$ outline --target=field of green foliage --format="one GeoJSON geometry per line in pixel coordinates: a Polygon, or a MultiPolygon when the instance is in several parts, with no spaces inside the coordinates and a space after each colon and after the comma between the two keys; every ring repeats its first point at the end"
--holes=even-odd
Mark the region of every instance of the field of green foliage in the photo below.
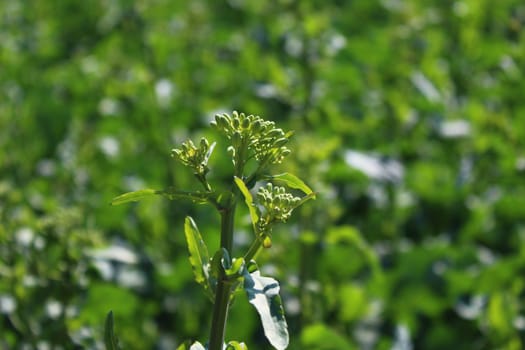
{"type": "MultiPolygon", "coordinates": [[[[193,279],[184,236],[184,217],[193,216],[213,252],[219,247],[219,215],[208,207],[160,198],[111,207],[115,195],[144,188],[194,188],[193,174],[171,158],[169,152],[187,139],[199,140],[203,135],[217,142],[217,149],[225,149],[220,137],[208,126],[216,114],[238,110],[273,121],[284,130],[294,130],[288,161],[273,171],[296,173],[319,195],[300,208],[288,223],[274,227],[273,245],[257,257],[262,271],[278,279],[290,334],[289,350],[525,349],[525,4],[522,0],[356,0],[348,1],[250,0],[0,1],[0,349],[103,349],[104,317],[113,309],[116,335],[124,349],[174,349],[186,339],[207,341],[212,304],[193,279]]],[[[270,349],[254,310],[242,300],[236,300],[230,311],[226,338],[245,342],[251,350],[270,349]]],[[[231,180],[231,159],[221,150],[210,158],[211,177],[218,183],[231,180]]],[[[235,249],[245,249],[251,235],[248,210],[238,209],[235,249]]]]}

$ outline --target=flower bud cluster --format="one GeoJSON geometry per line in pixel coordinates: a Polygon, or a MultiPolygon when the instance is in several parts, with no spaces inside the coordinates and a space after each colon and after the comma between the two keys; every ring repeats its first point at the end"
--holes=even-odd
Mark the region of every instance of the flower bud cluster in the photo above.
{"type": "Polygon", "coordinates": [[[247,115],[234,111],[230,117],[227,113],[215,115],[215,120],[210,124],[227,136],[231,140],[232,144],[231,150],[235,156],[236,152],[246,146],[251,153],[248,157],[253,156],[258,162],[266,164],[273,164],[280,163],[286,156],[290,154],[290,150],[285,145],[289,142],[289,137],[280,128],[276,128],[274,122],[264,120],[258,116],[252,115],[247,115]]]}
{"type": "Polygon", "coordinates": [[[194,172],[197,176],[203,176],[207,174],[209,170],[208,166],[207,166],[209,158],[213,149],[214,144],[210,145],[206,138],[202,138],[199,143],[199,147],[196,147],[190,139],[182,144],[180,149],[171,149],[171,156],[179,161],[186,166],[190,167],[194,172]]]}
{"type": "Polygon", "coordinates": [[[301,200],[299,197],[294,197],[292,194],[288,193],[284,187],[274,186],[269,182],[265,187],[260,187],[257,193],[257,199],[259,204],[263,207],[264,213],[260,219],[261,229],[268,224],[278,221],[281,222],[286,222],[291,215],[292,211],[298,206],[301,200]]]}

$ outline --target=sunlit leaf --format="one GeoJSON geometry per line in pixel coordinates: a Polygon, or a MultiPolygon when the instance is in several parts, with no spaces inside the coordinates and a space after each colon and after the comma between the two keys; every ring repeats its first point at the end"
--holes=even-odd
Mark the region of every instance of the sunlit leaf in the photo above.
{"type": "Polygon", "coordinates": [[[140,200],[160,193],[159,191],[152,189],[144,189],[138,191],[130,192],[120,195],[116,197],[111,201],[111,205],[118,205],[130,202],[135,202],[140,200]]]}
{"type": "Polygon", "coordinates": [[[250,192],[244,183],[243,180],[237,177],[234,177],[235,182],[243,195],[245,199],[245,202],[249,210],[249,211],[254,228],[254,230],[259,219],[257,212],[257,210],[253,202],[253,198],[250,192]]]}
{"type": "Polygon", "coordinates": [[[258,313],[264,330],[264,334],[272,346],[278,350],[284,349],[288,346],[289,340],[289,336],[281,299],[279,293],[279,283],[273,278],[261,276],[258,269],[250,273],[246,268],[244,274],[244,288],[250,303],[254,306],[258,313]]]}
{"type": "Polygon", "coordinates": [[[189,260],[194,273],[195,281],[203,286],[205,290],[210,297],[213,297],[213,289],[210,274],[210,261],[207,247],[195,223],[191,217],[186,217],[184,227],[185,235],[189,253],[189,260]]]}
{"type": "Polygon", "coordinates": [[[162,195],[166,197],[171,200],[179,199],[183,199],[190,200],[197,203],[202,203],[213,202],[217,199],[218,195],[214,192],[188,191],[178,190],[171,188],[163,190],[145,189],[139,191],[129,192],[116,197],[111,201],[111,205],[118,205],[130,202],[135,202],[154,195],[162,195]]]}
{"type": "Polygon", "coordinates": [[[276,175],[266,175],[263,179],[282,182],[289,187],[303,191],[307,195],[313,194],[313,198],[315,198],[315,194],[303,181],[296,176],[292,174],[288,173],[283,173],[276,175]]]}

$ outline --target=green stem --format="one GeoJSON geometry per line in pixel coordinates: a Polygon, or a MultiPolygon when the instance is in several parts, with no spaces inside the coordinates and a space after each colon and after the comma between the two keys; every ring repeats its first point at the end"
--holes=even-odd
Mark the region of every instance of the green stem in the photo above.
{"type": "MultiPolygon", "coordinates": [[[[221,239],[220,243],[222,248],[225,248],[231,255],[233,244],[233,233],[235,210],[235,202],[229,208],[225,209],[221,212],[221,239]]],[[[233,195],[236,195],[235,190],[233,195]]]]}
{"type": "Polygon", "coordinates": [[[216,291],[215,302],[213,310],[213,315],[210,333],[210,336],[208,350],[222,350],[223,348],[226,324],[228,313],[231,290],[231,284],[225,280],[224,272],[221,273],[221,278],[218,283],[216,291]]]}
{"type": "Polygon", "coordinates": [[[199,174],[200,173],[195,173],[194,175],[203,186],[207,192],[211,192],[212,190],[210,185],[207,181],[205,175],[199,174]]]}
{"type": "MultiPolygon", "coordinates": [[[[208,350],[223,350],[226,325],[232,287],[231,283],[227,279],[224,270],[221,269],[216,291],[209,342],[208,346],[208,350]]],[[[232,255],[234,222],[237,199],[239,195],[239,190],[234,182],[232,190],[232,197],[227,205],[221,209],[221,247],[226,249],[231,257],[232,255]]],[[[243,144],[236,152],[236,159],[235,163],[234,176],[242,178],[245,162],[245,156],[246,148],[243,144]]]]}
{"type": "Polygon", "coordinates": [[[257,237],[255,241],[253,242],[248,250],[244,256],[244,260],[247,262],[251,261],[257,254],[262,246],[263,240],[261,237],[257,237]]]}
{"type": "MultiPolygon", "coordinates": [[[[231,282],[227,281],[223,268],[221,270],[216,291],[209,342],[208,350],[222,350],[223,348],[226,325],[230,300],[231,288],[231,282]]],[[[236,201],[236,191],[234,191],[234,197],[229,206],[221,211],[221,247],[226,249],[231,256],[233,241],[233,232],[236,201]]]]}

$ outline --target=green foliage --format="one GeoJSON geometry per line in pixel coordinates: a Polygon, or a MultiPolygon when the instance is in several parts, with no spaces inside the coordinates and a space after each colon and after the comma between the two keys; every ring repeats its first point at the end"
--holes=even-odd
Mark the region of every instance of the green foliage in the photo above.
{"type": "Polygon", "coordinates": [[[243,180],[237,177],[234,177],[234,179],[235,183],[243,195],[250,214],[251,220],[253,224],[254,229],[257,233],[257,228],[256,224],[258,223],[259,219],[259,215],[257,211],[257,208],[253,201],[253,197],[248,189],[244,183],[243,180]]]}
{"type": "MultiPolygon", "coordinates": [[[[228,208],[243,195],[239,186],[231,185],[231,153],[225,152],[230,141],[224,129],[207,127],[217,114],[236,109],[255,113],[252,117],[238,113],[238,132],[248,138],[257,126],[242,128],[241,118],[255,121],[255,115],[265,116],[284,130],[296,130],[283,147],[293,150],[281,163],[259,171],[255,157],[248,158],[244,174],[235,174],[244,184],[257,208],[257,180],[291,188],[293,197],[309,197],[289,182],[270,177],[287,172],[298,175],[315,190],[316,200],[294,210],[286,225],[273,225],[271,236],[258,237],[252,250],[253,218],[244,203],[236,208],[236,236],[228,262],[247,263],[255,256],[264,274],[279,280],[292,350],[327,347],[347,349],[390,349],[408,343],[413,349],[518,349],[523,347],[524,233],[524,117],[525,17],[522,1],[293,1],[100,1],[1,1],[0,48],[0,348],[98,348],[104,336],[103,320],[112,308],[122,348],[176,348],[183,339],[208,339],[210,304],[188,265],[184,218],[194,217],[211,256],[211,274],[218,278],[225,254],[220,248],[220,215],[213,208],[228,208]],[[198,151],[201,138],[217,142],[204,176],[212,191],[188,168],[170,156],[170,150],[192,139],[198,151]],[[139,192],[121,197],[141,204],[107,206],[117,193],[133,193],[144,188],[154,189],[155,195],[139,192]]],[[[239,292],[230,307],[226,339],[242,339],[252,350],[268,349],[256,312],[239,292]]]]}
{"type": "Polygon", "coordinates": [[[158,191],[151,189],[144,189],[142,190],[136,191],[128,193],[123,194],[113,199],[111,203],[113,205],[118,205],[130,202],[134,202],[160,193],[158,191]]]}
{"type": "Polygon", "coordinates": [[[215,284],[211,279],[210,267],[211,265],[207,247],[195,223],[191,217],[187,217],[185,221],[184,230],[189,253],[189,260],[194,273],[195,281],[203,286],[209,297],[213,300],[215,284]]]}

